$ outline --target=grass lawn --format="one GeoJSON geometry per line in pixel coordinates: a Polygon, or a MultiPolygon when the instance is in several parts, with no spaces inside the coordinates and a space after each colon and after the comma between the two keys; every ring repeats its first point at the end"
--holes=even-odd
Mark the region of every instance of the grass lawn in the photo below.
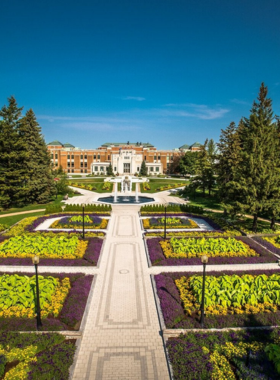
{"type": "Polygon", "coordinates": [[[41,216],[45,215],[44,214],[44,210],[43,212],[37,212],[28,214],[14,215],[9,216],[0,218],[0,224],[5,224],[11,226],[21,220],[28,217],[41,216]]]}
{"type": "Polygon", "coordinates": [[[162,187],[165,187],[169,185],[173,186],[175,186],[171,188],[176,188],[176,184],[179,187],[185,186],[188,182],[187,181],[182,179],[176,180],[172,179],[152,178],[150,178],[148,184],[150,188],[150,190],[145,190],[143,189],[143,185],[142,183],[140,184],[141,188],[141,192],[146,193],[153,193],[161,191],[164,191],[162,190],[158,190],[162,187]]]}
{"type": "MultiPolygon", "coordinates": [[[[19,212],[26,211],[37,210],[41,209],[45,209],[47,205],[54,204],[60,204],[63,199],[64,196],[60,195],[58,195],[56,200],[55,196],[52,201],[48,203],[42,204],[33,204],[22,207],[13,207],[11,208],[0,212],[0,215],[6,214],[19,212]]],[[[69,195],[69,197],[78,195],[76,194],[72,194],[74,195],[69,195]]]]}

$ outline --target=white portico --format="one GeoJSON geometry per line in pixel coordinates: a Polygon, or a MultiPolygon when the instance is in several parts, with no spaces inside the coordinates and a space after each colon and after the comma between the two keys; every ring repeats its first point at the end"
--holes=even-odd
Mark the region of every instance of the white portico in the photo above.
{"type": "Polygon", "coordinates": [[[112,154],[112,165],[113,171],[116,175],[116,173],[125,174],[130,174],[139,173],[141,167],[142,159],[143,161],[142,154],[137,154],[135,150],[131,149],[127,150],[123,149],[120,149],[118,154],[112,154]]]}

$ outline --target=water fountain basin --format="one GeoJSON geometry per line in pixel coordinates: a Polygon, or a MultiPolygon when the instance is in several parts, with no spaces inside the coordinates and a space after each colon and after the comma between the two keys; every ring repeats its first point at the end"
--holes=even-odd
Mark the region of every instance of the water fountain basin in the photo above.
{"type": "Polygon", "coordinates": [[[138,196],[137,198],[134,196],[120,196],[118,195],[117,197],[111,196],[104,197],[98,198],[98,202],[114,204],[136,204],[134,205],[140,204],[153,202],[155,201],[154,198],[146,197],[142,196],[138,196]]]}

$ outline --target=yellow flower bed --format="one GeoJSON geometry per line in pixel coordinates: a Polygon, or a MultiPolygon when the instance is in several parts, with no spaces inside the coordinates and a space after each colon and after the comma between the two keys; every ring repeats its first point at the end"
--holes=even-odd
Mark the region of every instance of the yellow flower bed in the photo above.
{"type": "Polygon", "coordinates": [[[263,239],[267,241],[273,245],[278,248],[280,248],[280,243],[275,240],[279,240],[279,236],[274,236],[272,237],[262,237],[263,239]]]}
{"type": "MultiPolygon", "coordinates": [[[[259,342],[254,342],[250,343],[240,342],[234,345],[232,342],[228,342],[224,345],[220,346],[216,345],[214,350],[210,357],[209,361],[213,366],[213,370],[211,374],[211,380],[232,380],[236,379],[235,375],[231,368],[230,362],[228,361],[234,357],[242,357],[246,355],[249,351],[256,353],[264,349],[265,345],[259,342]]],[[[203,349],[204,353],[209,353],[209,351],[205,346],[203,349]]]]}
{"type": "Polygon", "coordinates": [[[11,350],[5,350],[1,344],[0,347],[0,355],[4,355],[9,363],[14,362],[12,361],[20,360],[21,362],[7,372],[2,380],[23,380],[28,378],[28,373],[30,370],[29,363],[33,362],[37,362],[36,354],[38,350],[36,346],[29,346],[24,349],[20,348],[14,348],[11,350]]]}
{"type": "MultiPolygon", "coordinates": [[[[205,315],[210,315],[249,314],[267,313],[274,312],[278,311],[277,305],[267,302],[259,303],[255,305],[251,305],[247,304],[235,306],[223,306],[219,304],[214,305],[210,306],[205,306],[205,315]]],[[[196,298],[193,293],[190,284],[190,278],[182,277],[174,281],[179,291],[181,300],[182,300],[186,314],[189,315],[200,310],[201,305],[196,298]]]]}
{"type": "MultiPolygon", "coordinates": [[[[63,304],[68,294],[71,287],[69,278],[64,278],[61,283],[58,283],[54,292],[51,297],[51,300],[41,305],[41,317],[45,318],[49,315],[54,315],[52,316],[57,317],[63,306],[63,304]]],[[[0,310],[0,317],[8,318],[15,317],[22,318],[20,317],[35,318],[35,303],[34,306],[29,308],[26,308],[18,306],[12,306],[5,310],[0,310]]]]}
{"type": "Polygon", "coordinates": [[[205,254],[209,257],[246,257],[259,256],[257,253],[246,244],[242,242],[242,244],[246,249],[245,251],[229,252],[219,252],[208,250],[205,252],[180,252],[176,253],[173,248],[169,240],[164,240],[166,241],[160,241],[160,244],[162,248],[164,254],[166,258],[189,258],[200,257],[205,254]]]}
{"type": "MultiPolygon", "coordinates": [[[[5,251],[1,249],[8,242],[6,241],[0,244],[0,255],[0,256],[5,258],[9,257],[24,258],[30,257],[31,259],[36,254],[41,258],[64,259],[73,259],[82,258],[84,255],[88,245],[88,241],[80,240],[76,239],[76,245],[75,249],[71,252],[65,249],[63,253],[60,249],[55,252],[50,246],[49,250],[41,250],[40,245],[36,248],[35,246],[30,244],[30,251],[26,250],[23,253],[18,250],[5,251]]],[[[22,235],[21,237],[24,241],[28,236],[35,237],[35,235],[30,234],[28,235],[22,235]]],[[[12,238],[8,240],[16,239],[17,238],[12,238]]],[[[63,239],[63,237],[60,238],[63,239]]],[[[18,240],[19,236],[17,239],[18,240]]]]}

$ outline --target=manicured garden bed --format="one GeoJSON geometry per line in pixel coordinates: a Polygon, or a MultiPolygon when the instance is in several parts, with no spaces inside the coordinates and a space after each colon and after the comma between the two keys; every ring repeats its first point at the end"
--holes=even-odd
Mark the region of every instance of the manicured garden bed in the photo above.
{"type": "Polygon", "coordinates": [[[280,332],[278,328],[273,330],[225,331],[209,332],[190,332],[175,338],[169,338],[167,342],[168,355],[172,366],[174,379],[177,380],[224,380],[222,379],[232,380],[251,379],[276,380],[280,378],[279,358],[280,348],[280,332]],[[278,364],[278,372],[276,367],[278,364]]]}
{"type": "Polygon", "coordinates": [[[75,350],[75,340],[66,340],[63,335],[56,333],[48,333],[44,334],[28,333],[22,334],[15,332],[2,332],[0,335],[0,378],[6,380],[18,379],[35,380],[41,379],[44,380],[50,379],[69,380],[69,369],[73,362],[75,350]]]}
{"type": "Polygon", "coordinates": [[[271,252],[279,256],[280,256],[280,241],[279,236],[267,236],[259,237],[255,236],[257,237],[253,237],[254,240],[263,246],[271,252]]]}
{"type": "MultiPolygon", "coordinates": [[[[280,269],[274,270],[238,271],[226,271],[224,274],[219,272],[207,271],[205,291],[206,298],[212,300],[215,304],[210,304],[204,322],[205,328],[245,327],[252,326],[278,326],[280,318],[280,269]],[[223,284],[217,291],[218,285],[213,285],[213,279],[209,276],[214,276],[218,282],[223,284]],[[256,277],[261,275],[269,276],[268,280],[264,277],[256,277]],[[271,284],[277,286],[268,290],[271,284]],[[252,295],[260,297],[255,300],[252,295]],[[248,290],[248,295],[243,292],[248,290]],[[237,298],[244,295],[245,298],[237,298]],[[240,279],[236,277],[245,276],[240,279]]],[[[202,276],[201,272],[197,273],[182,273],[164,273],[154,276],[158,295],[165,324],[167,328],[180,328],[187,329],[200,328],[200,309],[199,300],[201,296],[201,289],[202,276]]]]}
{"type": "MultiPolygon", "coordinates": [[[[40,273],[39,280],[40,298],[42,322],[43,326],[41,330],[48,331],[73,330],[78,330],[83,316],[92,282],[94,276],[82,274],[48,274],[40,273]]],[[[35,300],[36,298],[34,274],[26,273],[18,275],[10,275],[1,273],[0,276],[0,282],[5,289],[1,295],[0,302],[1,306],[0,319],[0,331],[29,331],[36,330],[35,309],[35,300]]]]}
{"type": "Polygon", "coordinates": [[[4,236],[0,236],[0,265],[32,265],[32,258],[36,253],[40,258],[40,265],[51,266],[96,266],[98,262],[104,240],[96,237],[82,239],[75,234],[71,234],[41,233],[40,232],[17,236],[9,239],[4,236]]]}
{"type": "Polygon", "coordinates": [[[191,257],[187,257],[187,253],[179,254],[173,253],[170,241],[195,240],[194,238],[179,239],[179,238],[164,239],[160,238],[153,238],[147,239],[147,245],[149,257],[152,265],[161,266],[168,265],[166,266],[183,265],[201,265],[201,260],[199,256],[203,253],[210,256],[215,256],[213,257],[209,257],[208,265],[229,264],[249,264],[277,262],[277,258],[271,253],[248,237],[222,238],[209,238],[203,239],[201,238],[196,239],[198,242],[209,241],[209,239],[213,242],[213,248],[207,247],[199,253],[196,253],[196,250],[190,247],[191,257]],[[223,252],[215,251],[215,239],[221,241],[229,241],[228,239],[233,240],[241,245],[245,245],[246,249],[244,253],[238,251],[230,253],[226,253],[226,248],[223,252]],[[246,250],[248,251],[248,256],[247,254],[246,250]]]}
{"type": "Polygon", "coordinates": [[[165,221],[165,217],[155,217],[142,219],[143,227],[145,229],[164,229],[165,227],[165,222],[166,222],[166,228],[169,229],[181,229],[179,228],[190,229],[199,228],[199,227],[196,222],[191,219],[184,217],[176,217],[168,215],[168,216],[165,221]]]}
{"type": "Polygon", "coordinates": [[[65,229],[82,229],[84,226],[84,229],[106,229],[108,224],[108,219],[100,218],[100,216],[85,214],[84,218],[80,215],[67,216],[53,222],[50,228],[65,229]]]}

